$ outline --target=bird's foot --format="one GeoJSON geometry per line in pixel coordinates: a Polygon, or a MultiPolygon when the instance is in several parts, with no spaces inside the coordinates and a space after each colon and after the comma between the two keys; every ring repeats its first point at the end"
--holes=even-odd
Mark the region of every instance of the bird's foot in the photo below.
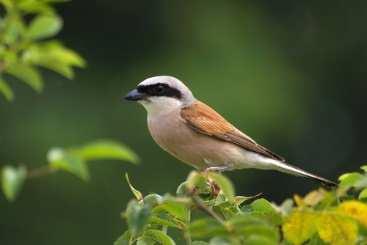
{"type": "Polygon", "coordinates": [[[228,171],[232,169],[230,166],[216,166],[212,167],[208,167],[204,169],[204,171],[205,173],[210,172],[219,172],[228,171]]]}

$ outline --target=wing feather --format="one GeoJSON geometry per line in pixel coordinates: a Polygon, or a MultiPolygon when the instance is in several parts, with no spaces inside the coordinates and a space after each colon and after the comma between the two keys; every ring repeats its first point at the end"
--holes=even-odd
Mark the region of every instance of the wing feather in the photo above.
{"type": "Polygon", "coordinates": [[[182,109],[180,114],[190,128],[199,133],[207,135],[223,141],[229,142],[239,146],[246,150],[257,153],[264,156],[281,161],[285,161],[284,158],[274,153],[262,146],[256,143],[255,141],[235,127],[210,107],[202,102],[198,101],[189,106],[182,109]]]}

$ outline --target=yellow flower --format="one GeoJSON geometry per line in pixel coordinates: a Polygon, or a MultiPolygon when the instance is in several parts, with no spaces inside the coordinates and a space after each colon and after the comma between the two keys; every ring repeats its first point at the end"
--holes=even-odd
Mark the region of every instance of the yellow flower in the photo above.
{"type": "Polygon", "coordinates": [[[334,213],[330,212],[326,212],[319,215],[319,218],[317,224],[317,228],[320,238],[324,241],[330,244],[334,245],[338,245],[355,244],[357,237],[358,231],[358,227],[354,221],[349,218],[334,212],[334,213]]]}
{"type": "Polygon", "coordinates": [[[297,210],[292,212],[292,214],[288,217],[283,225],[282,229],[284,233],[285,238],[289,241],[296,245],[301,244],[310,239],[316,231],[315,222],[317,219],[317,215],[311,211],[301,210],[297,210]]]}
{"type": "Polygon", "coordinates": [[[357,201],[346,201],[339,206],[338,211],[358,221],[363,225],[367,227],[367,205],[361,202],[357,201]]]}

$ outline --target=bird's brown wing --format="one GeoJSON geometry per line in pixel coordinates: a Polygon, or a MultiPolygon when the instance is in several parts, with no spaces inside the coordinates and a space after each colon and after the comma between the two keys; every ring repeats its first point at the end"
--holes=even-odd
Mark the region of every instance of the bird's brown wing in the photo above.
{"type": "Polygon", "coordinates": [[[188,126],[197,132],[203,134],[213,137],[217,139],[232,143],[239,146],[248,151],[255,152],[263,156],[282,161],[286,161],[282,157],[274,153],[262,146],[256,143],[255,141],[235,127],[210,107],[207,105],[199,101],[197,101],[189,106],[182,109],[181,112],[181,117],[184,119],[188,126]]]}

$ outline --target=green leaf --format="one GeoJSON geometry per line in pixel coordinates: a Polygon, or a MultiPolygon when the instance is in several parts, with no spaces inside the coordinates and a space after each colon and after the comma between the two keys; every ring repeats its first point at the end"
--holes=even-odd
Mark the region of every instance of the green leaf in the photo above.
{"type": "Polygon", "coordinates": [[[361,168],[363,171],[367,173],[367,165],[363,165],[361,168]]]}
{"type": "Polygon", "coordinates": [[[348,188],[353,187],[360,181],[365,177],[362,174],[355,172],[351,173],[347,173],[340,176],[339,179],[340,183],[339,186],[342,187],[348,188]]]}
{"type": "MultiPolygon", "coordinates": [[[[259,236],[268,241],[266,244],[278,244],[279,236],[277,229],[277,228],[269,226],[270,225],[260,224],[255,224],[246,226],[237,229],[246,237],[244,238],[249,239],[252,237],[257,237],[259,236]]],[[[246,242],[247,245],[250,242],[246,242]]]]}
{"type": "Polygon", "coordinates": [[[127,161],[134,163],[138,163],[138,158],[136,154],[126,146],[120,143],[114,141],[106,140],[101,140],[94,142],[90,143],[82,147],[75,149],[75,151],[84,161],[95,160],[109,159],[127,161]]]}
{"type": "MultiPolygon", "coordinates": [[[[4,44],[9,44],[11,45],[18,41],[22,35],[23,32],[25,28],[23,22],[18,18],[6,18],[5,20],[1,20],[1,33],[1,43],[4,44]]],[[[11,52],[14,53],[16,52],[11,52]]],[[[3,59],[6,60],[8,59],[3,59]]]]}
{"type": "Polygon", "coordinates": [[[189,191],[187,185],[188,185],[187,181],[183,182],[178,186],[178,187],[176,191],[176,195],[179,196],[185,196],[189,194],[189,191]]]}
{"type": "Polygon", "coordinates": [[[149,194],[144,197],[143,202],[148,205],[152,207],[154,207],[162,203],[163,199],[163,197],[157,194],[153,193],[151,194],[149,194]]]}
{"type": "Polygon", "coordinates": [[[22,166],[15,168],[17,167],[9,166],[4,166],[1,173],[2,189],[6,198],[10,201],[14,201],[22,188],[23,185],[26,178],[27,172],[26,168],[22,166]]]}
{"type": "Polygon", "coordinates": [[[183,223],[187,223],[189,220],[189,212],[188,208],[185,204],[171,200],[165,200],[163,203],[157,206],[153,209],[153,213],[158,213],[164,211],[168,213],[176,219],[177,219],[183,222],[183,223]]]}
{"type": "Polygon", "coordinates": [[[158,244],[165,245],[175,245],[175,243],[173,239],[166,234],[160,230],[156,230],[150,229],[151,230],[146,230],[143,237],[144,237],[148,238],[158,243],[158,244]]]}
{"type": "Polygon", "coordinates": [[[64,150],[60,148],[53,148],[48,152],[47,157],[50,167],[54,169],[58,169],[66,171],[80,178],[85,181],[89,180],[90,176],[88,167],[84,160],[78,155],[74,154],[71,152],[64,150]]]}
{"type": "Polygon", "coordinates": [[[133,236],[140,234],[144,229],[148,222],[150,217],[151,211],[148,205],[139,204],[136,200],[133,200],[129,202],[125,215],[126,215],[127,223],[131,232],[133,236]]]}
{"type": "Polygon", "coordinates": [[[13,91],[12,90],[9,86],[4,80],[0,78],[0,94],[1,92],[8,101],[12,101],[14,97],[13,91]]]}
{"type": "Polygon", "coordinates": [[[127,231],[123,233],[124,234],[120,236],[114,243],[114,245],[129,245],[130,241],[131,235],[129,231],[127,231]]]}
{"type": "Polygon", "coordinates": [[[194,241],[193,240],[192,245],[209,245],[209,243],[208,242],[200,241],[194,241]]]}
{"type": "Polygon", "coordinates": [[[236,205],[238,205],[238,206],[247,201],[255,199],[261,196],[262,194],[263,193],[258,193],[258,194],[251,196],[235,196],[234,200],[236,205]]]}
{"type": "Polygon", "coordinates": [[[5,72],[11,75],[24,82],[38,92],[41,92],[43,87],[43,82],[42,78],[37,69],[29,65],[24,64],[20,63],[12,63],[5,71],[5,72]]]}
{"type": "Polygon", "coordinates": [[[226,222],[234,230],[236,234],[240,235],[248,241],[243,244],[251,244],[250,241],[251,240],[257,241],[256,237],[261,236],[264,240],[268,241],[263,244],[278,244],[279,240],[279,235],[277,226],[271,225],[263,219],[249,214],[238,214],[226,222]]]}
{"type": "Polygon", "coordinates": [[[55,35],[61,30],[62,26],[62,19],[55,15],[42,15],[35,18],[34,18],[32,22],[31,22],[26,34],[28,38],[33,39],[41,39],[51,37],[55,35]]]}
{"type": "Polygon", "coordinates": [[[58,73],[71,80],[74,76],[74,73],[72,67],[79,67],[83,68],[86,64],[85,60],[78,54],[74,51],[65,47],[60,43],[56,41],[50,41],[30,46],[24,53],[23,58],[24,62],[35,64],[46,68],[58,73]]]}
{"type": "Polygon", "coordinates": [[[194,221],[190,224],[189,229],[190,233],[193,238],[209,238],[215,236],[227,235],[228,233],[225,227],[212,218],[204,218],[202,219],[198,219],[194,221]]]}
{"type": "Polygon", "coordinates": [[[269,221],[274,224],[279,225],[282,223],[282,218],[280,214],[274,208],[272,204],[265,199],[261,198],[256,200],[250,204],[251,212],[253,214],[263,218],[269,221]]]}
{"type": "Polygon", "coordinates": [[[209,243],[209,245],[229,245],[231,244],[228,240],[221,237],[215,237],[211,239],[209,243]]]}
{"type": "Polygon", "coordinates": [[[156,245],[157,243],[153,240],[148,237],[144,236],[140,236],[137,241],[136,244],[137,245],[156,245]]]}
{"type": "Polygon", "coordinates": [[[211,172],[209,172],[208,175],[209,178],[217,184],[223,193],[230,201],[234,201],[234,195],[235,193],[234,188],[232,183],[228,178],[223,175],[217,173],[211,172]]]}
{"type": "Polygon", "coordinates": [[[30,13],[37,14],[41,13],[46,14],[51,14],[55,13],[54,9],[50,6],[47,4],[45,0],[41,1],[37,0],[24,0],[22,1],[18,1],[17,6],[18,8],[26,13],[30,13]]]}
{"type": "Polygon", "coordinates": [[[167,215],[164,217],[163,218],[159,216],[164,216],[160,214],[155,214],[150,217],[149,223],[153,224],[157,224],[163,226],[172,227],[180,229],[182,228],[182,223],[178,222],[170,217],[167,217],[167,215]]]}
{"type": "Polygon", "coordinates": [[[367,188],[366,188],[362,190],[359,195],[358,198],[361,200],[367,199],[367,188]]]}
{"type": "Polygon", "coordinates": [[[129,179],[128,173],[125,173],[125,177],[128,184],[133,194],[138,201],[139,201],[143,200],[143,196],[141,192],[136,189],[131,183],[129,179]]]}
{"type": "Polygon", "coordinates": [[[201,174],[195,171],[191,171],[187,178],[186,183],[186,187],[190,193],[191,192],[192,192],[194,189],[197,194],[209,193],[210,191],[210,187],[208,183],[206,178],[201,174]]]}
{"type": "Polygon", "coordinates": [[[261,235],[253,234],[244,240],[244,244],[249,245],[277,245],[280,243],[277,241],[271,240],[266,237],[265,237],[261,235]]]}

